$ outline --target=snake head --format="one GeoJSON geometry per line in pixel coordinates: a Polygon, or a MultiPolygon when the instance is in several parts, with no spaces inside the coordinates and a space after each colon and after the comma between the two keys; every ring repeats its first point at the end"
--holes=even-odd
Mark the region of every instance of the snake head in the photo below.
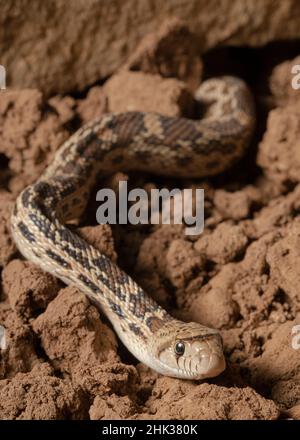
{"type": "Polygon", "coordinates": [[[215,330],[196,323],[186,323],[175,320],[170,323],[166,323],[157,333],[155,341],[159,341],[154,348],[156,351],[156,357],[157,361],[156,370],[163,374],[173,377],[184,379],[193,379],[198,380],[218,376],[225,368],[225,361],[223,353],[222,340],[220,334],[215,330]]]}

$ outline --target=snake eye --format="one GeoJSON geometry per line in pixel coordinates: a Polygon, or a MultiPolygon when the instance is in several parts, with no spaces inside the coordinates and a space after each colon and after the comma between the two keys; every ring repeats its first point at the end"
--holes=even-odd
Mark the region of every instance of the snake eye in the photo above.
{"type": "Polygon", "coordinates": [[[175,345],[175,352],[178,356],[182,356],[184,353],[185,349],[185,345],[182,341],[178,341],[175,345]]]}

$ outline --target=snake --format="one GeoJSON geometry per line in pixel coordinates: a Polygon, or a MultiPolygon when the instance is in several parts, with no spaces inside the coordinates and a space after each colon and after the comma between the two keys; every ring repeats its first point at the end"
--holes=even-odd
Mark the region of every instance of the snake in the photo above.
{"type": "Polygon", "coordinates": [[[105,314],[119,338],[136,359],[160,374],[181,379],[201,380],[217,376],[226,369],[226,364],[222,338],[219,330],[194,322],[185,322],[175,318],[162,307],[113,261],[78,235],[71,226],[75,219],[79,220],[86,208],[92,189],[98,180],[121,170],[126,172],[135,171],[184,178],[207,178],[226,171],[243,156],[251,140],[255,121],[255,113],[252,95],[244,80],[231,76],[221,76],[208,79],[201,83],[194,95],[200,117],[195,119],[179,116],[168,116],[157,113],[134,111],[107,113],[84,125],[65,141],[55,154],[53,160],[36,182],[26,187],[17,197],[11,216],[11,227],[13,238],[22,256],[58,278],[65,284],[75,286],[87,296],[105,314]]]}

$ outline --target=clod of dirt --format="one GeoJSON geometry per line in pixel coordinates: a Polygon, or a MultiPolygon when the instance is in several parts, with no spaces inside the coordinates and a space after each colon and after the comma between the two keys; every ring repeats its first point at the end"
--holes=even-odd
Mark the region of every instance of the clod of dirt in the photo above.
{"type": "Polygon", "coordinates": [[[276,197],[274,198],[256,214],[253,222],[254,230],[254,237],[257,238],[268,234],[273,231],[274,232],[278,231],[278,228],[286,225],[293,220],[293,218],[300,213],[300,185],[297,185],[293,191],[283,196],[276,197]]]}
{"type": "Polygon", "coordinates": [[[132,419],[136,418],[137,409],[136,405],[132,401],[129,396],[119,396],[112,394],[108,398],[104,399],[99,396],[96,397],[93,403],[90,408],[89,413],[91,420],[117,420],[132,419]]]}
{"type": "Polygon", "coordinates": [[[6,156],[9,160],[8,167],[12,176],[8,185],[9,189],[15,194],[19,192],[28,184],[36,180],[52,158],[54,153],[57,149],[68,136],[68,133],[56,113],[47,106],[40,91],[32,89],[33,90],[25,89],[20,91],[8,90],[1,92],[0,109],[0,135],[1,139],[0,152],[6,156]]]}
{"type": "Polygon", "coordinates": [[[17,314],[21,320],[27,320],[30,318],[34,317],[43,310],[45,310],[49,302],[54,299],[58,292],[60,287],[59,281],[53,276],[45,272],[34,264],[30,262],[18,260],[12,260],[5,268],[3,272],[3,288],[8,297],[11,307],[17,314]]]}
{"type": "Polygon", "coordinates": [[[191,310],[189,314],[190,318],[191,319],[196,322],[200,322],[204,325],[219,329],[232,327],[236,322],[239,316],[239,308],[236,302],[234,301],[230,292],[224,289],[213,288],[207,291],[203,291],[196,300],[193,301],[191,305],[191,310]]]}
{"type": "Polygon", "coordinates": [[[273,386],[279,381],[288,380],[292,380],[294,383],[300,379],[299,366],[299,351],[292,347],[293,326],[299,324],[299,314],[297,319],[281,324],[273,333],[271,338],[267,340],[264,346],[264,350],[261,356],[255,359],[249,361],[249,370],[252,384],[257,387],[265,388],[266,387],[273,386]]]}
{"type": "Polygon", "coordinates": [[[169,116],[178,116],[191,114],[193,106],[193,98],[186,87],[185,83],[173,78],[163,79],[158,75],[147,74],[140,72],[131,72],[123,71],[114,76],[105,83],[104,89],[108,99],[108,104],[110,112],[136,111],[156,112],[159,107],[160,113],[169,116]]]}
{"type": "Polygon", "coordinates": [[[225,264],[238,258],[245,250],[248,242],[248,239],[241,226],[227,223],[220,223],[212,233],[199,238],[199,239],[195,244],[196,251],[204,255],[207,259],[216,263],[225,264]]]}
{"type": "Polygon", "coordinates": [[[194,250],[192,243],[186,241],[181,239],[172,241],[170,246],[166,255],[166,259],[167,267],[166,269],[169,279],[175,287],[182,288],[187,285],[188,281],[194,278],[203,268],[205,261],[205,259],[194,250]]]}
{"type": "Polygon", "coordinates": [[[186,83],[191,91],[195,90],[201,81],[203,66],[202,61],[199,55],[200,51],[200,46],[194,35],[186,24],[175,18],[175,19],[165,22],[158,31],[148,34],[142,41],[123,68],[135,71],[141,71],[147,73],[158,74],[162,77],[172,77],[177,78],[186,83]]]}
{"type": "MultiPolygon", "coordinates": [[[[292,73],[293,66],[300,65],[300,56],[298,56],[291,60],[286,61],[276,66],[272,72],[270,79],[270,88],[275,99],[276,104],[283,107],[290,102],[294,102],[299,101],[299,89],[295,89],[292,85],[292,81],[297,75],[292,73]]],[[[297,85],[300,83],[297,81],[297,85]]]]}
{"type": "Polygon", "coordinates": [[[86,392],[91,398],[100,397],[106,397],[112,394],[122,395],[129,394],[136,394],[139,382],[139,376],[135,367],[118,362],[106,362],[88,363],[83,361],[73,368],[72,375],[72,382],[86,392]]]}
{"type": "Polygon", "coordinates": [[[70,383],[54,376],[51,367],[45,363],[36,367],[29,373],[18,373],[13,379],[0,381],[0,419],[5,419],[24,420],[29,419],[33,420],[58,419],[80,419],[85,417],[84,400],[80,390],[75,390],[70,383]]]}
{"type": "Polygon", "coordinates": [[[13,377],[20,372],[29,372],[34,366],[40,362],[36,349],[38,344],[35,336],[30,327],[24,324],[14,312],[10,308],[6,302],[1,302],[0,313],[0,322],[5,330],[5,341],[6,349],[0,351],[0,378],[9,378],[13,377]]]}
{"type": "Polygon", "coordinates": [[[232,327],[235,323],[239,315],[239,307],[232,297],[233,285],[235,280],[234,269],[234,265],[227,265],[207,284],[194,293],[194,295],[187,301],[186,308],[186,318],[193,321],[202,323],[210,327],[219,328],[225,328],[232,327]]]}
{"type": "Polygon", "coordinates": [[[220,212],[224,219],[240,220],[248,217],[252,202],[252,201],[249,195],[246,191],[241,191],[229,192],[225,190],[219,189],[215,191],[214,198],[214,204],[217,210],[220,212]]]}
{"type": "Polygon", "coordinates": [[[59,292],[55,299],[49,304],[45,312],[40,315],[33,323],[33,330],[39,337],[43,348],[46,354],[56,368],[64,371],[71,372],[76,364],[80,362],[92,363],[101,363],[109,359],[112,363],[118,361],[118,357],[116,353],[117,347],[117,343],[115,335],[106,325],[101,322],[97,309],[91,304],[86,296],[74,287],[67,287],[59,292]]]}
{"type": "Polygon", "coordinates": [[[272,398],[280,407],[284,409],[288,409],[297,407],[300,407],[300,380],[281,380],[274,385],[272,389],[272,398]]]}
{"type": "Polygon", "coordinates": [[[257,163],[261,166],[268,177],[276,181],[298,183],[300,174],[300,143],[299,139],[300,129],[299,125],[300,111],[300,100],[295,101],[283,107],[279,107],[271,111],[268,116],[267,129],[261,142],[259,148],[257,163]]]}
{"type": "Polygon", "coordinates": [[[102,116],[107,110],[107,98],[102,87],[97,86],[90,89],[85,99],[79,100],[77,107],[77,111],[83,123],[85,123],[102,116]]]}
{"type": "Polygon", "coordinates": [[[12,237],[10,229],[10,216],[14,205],[14,201],[12,195],[5,191],[1,191],[0,194],[0,265],[1,267],[5,266],[12,257],[16,253],[17,249],[12,237]]]}
{"type": "Polygon", "coordinates": [[[286,414],[287,418],[289,418],[293,420],[300,420],[300,405],[297,405],[284,412],[286,414]]]}
{"type": "Polygon", "coordinates": [[[158,379],[153,389],[152,394],[146,404],[147,410],[140,418],[165,419],[191,419],[210,420],[259,419],[272,420],[277,419],[279,412],[276,406],[273,402],[262,397],[249,387],[243,388],[227,388],[215,385],[204,383],[199,385],[186,381],[175,381],[172,379],[163,377],[158,379]]]}
{"type": "Polygon", "coordinates": [[[283,235],[274,245],[270,247],[267,253],[266,260],[270,268],[270,272],[274,283],[279,286],[286,295],[292,299],[294,299],[300,303],[300,293],[298,288],[300,281],[299,267],[300,263],[300,221],[297,219],[286,227],[283,235]]]}
{"type": "Polygon", "coordinates": [[[70,96],[64,96],[66,97],[58,96],[54,96],[48,100],[48,103],[51,108],[56,112],[59,117],[61,123],[65,125],[72,122],[72,121],[76,116],[76,111],[75,113],[76,105],[76,100],[70,96]]]}

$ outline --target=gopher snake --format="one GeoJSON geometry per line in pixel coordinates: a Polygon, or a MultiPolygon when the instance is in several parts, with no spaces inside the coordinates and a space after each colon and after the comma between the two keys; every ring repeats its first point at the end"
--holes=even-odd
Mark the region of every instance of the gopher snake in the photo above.
{"type": "Polygon", "coordinates": [[[174,377],[193,379],[200,379],[217,376],[225,367],[221,338],[217,331],[196,323],[185,323],[173,318],[137,285],[133,280],[108,258],[63,225],[67,221],[79,217],[85,208],[89,192],[99,176],[110,174],[117,170],[138,170],[179,177],[201,177],[217,174],[226,169],[243,154],[252,132],[255,120],[251,95],[243,81],[231,76],[206,80],[197,91],[196,98],[207,108],[201,121],[182,118],[168,117],[152,113],[133,112],[108,114],[82,127],[59,149],[52,163],[36,183],[26,188],[18,197],[12,216],[12,233],[21,253],[47,271],[52,273],[66,283],[75,285],[97,303],[109,319],[120,338],[135,357],[160,373],[174,377]]]}

